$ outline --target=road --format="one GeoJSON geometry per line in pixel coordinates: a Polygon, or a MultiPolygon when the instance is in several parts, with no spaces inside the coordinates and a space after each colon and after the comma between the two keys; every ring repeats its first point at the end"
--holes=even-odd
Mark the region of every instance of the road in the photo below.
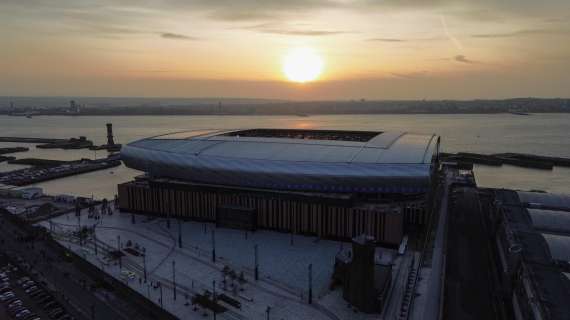
{"type": "Polygon", "coordinates": [[[447,271],[445,285],[445,296],[444,319],[496,319],[496,314],[493,308],[494,304],[490,265],[490,255],[488,251],[487,240],[479,198],[476,188],[466,187],[458,187],[451,194],[449,218],[447,260],[447,271]]]}
{"type": "Polygon", "coordinates": [[[90,277],[72,263],[65,261],[63,256],[48,246],[46,242],[41,239],[32,243],[23,241],[18,237],[26,233],[21,227],[14,224],[0,213],[0,249],[13,259],[20,257],[42,276],[50,288],[54,289],[60,296],[80,311],[86,319],[104,320],[115,319],[151,319],[138,311],[136,307],[118,298],[111,292],[101,288],[94,290],[88,289],[96,283],[90,277]]]}

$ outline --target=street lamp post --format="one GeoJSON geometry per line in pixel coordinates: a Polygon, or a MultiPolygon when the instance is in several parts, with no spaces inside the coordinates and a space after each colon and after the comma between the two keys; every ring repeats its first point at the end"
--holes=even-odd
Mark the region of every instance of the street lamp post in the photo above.
{"type": "Polygon", "coordinates": [[[117,238],[118,251],[119,267],[121,271],[122,269],[122,259],[121,246],[120,235],[118,235],[117,238]]]}
{"type": "Polygon", "coordinates": [[[175,270],[175,260],[173,260],[172,263],[172,270],[173,288],[173,297],[175,301],[176,299],[176,287],[175,270]]]}
{"type": "Polygon", "coordinates": [[[179,248],[182,248],[182,233],[181,222],[182,221],[178,220],[178,240],[179,248]]]}
{"type": "Polygon", "coordinates": [[[312,304],[312,264],[309,264],[308,268],[309,278],[309,290],[308,303],[311,304],[312,304]]]}
{"type": "Polygon", "coordinates": [[[93,237],[95,250],[95,254],[97,257],[98,251],[97,243],[96,232],[96,224],[93,228],[93,237]]]}
{"type": "Polygon", "coordinates": [[[147,282],[147,278],[146,261],[146,254],[147,253],[143,252],[143,267],[144,279],[145,283],[147,282]]]}
{"type": "Polygon", "coordinates": [[[259,273],[258,256],[258,244],[254,245],[254,277],[257,282],[259,275],[259,273]]]}
{"type": "Polygon", "coordinates": [[[212,229],[212,262],[216,263],[216,252],[215,235],[215,229],[212,229]]]}
{"type": "Polygon", "coordinates": [[[160,291],[160,303],[162,309],[163,307],[163,295],[161,282],[158,282],[159,287],[160,291]]]}
{"type": "Polygon", "coordinates": [[[213,310],[214,320],[216,319],[216,315],[217,311],[216,312],[217,307],[216,298],[216,282],[214,279],[212,284],[213,286],[213,305],[214,303],[213,310]]]}

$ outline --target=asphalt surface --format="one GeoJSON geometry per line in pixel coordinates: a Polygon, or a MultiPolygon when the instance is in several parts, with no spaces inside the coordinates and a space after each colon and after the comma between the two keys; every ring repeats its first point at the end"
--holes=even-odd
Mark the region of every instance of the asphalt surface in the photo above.
{"type": "Polygon", "coordinates": [[[486,233],[478,194],[476,188],[461,187],[452,189],[453,191],[450,195],[449,218],[447,245],[447,261],[445,285],[444,319],[496,319],[496,314],[494,310],[494,305],[490,253],[488,249],[486,233]]]}
{"type": "Polygon", "coordinates": [[[92,291],[91,287],[95,284],[89,276],[72,263],[68,262],[57,252],[49,247],[46,242],[40,240],[33,243],[22,241],[19,237],[25,232],[0,214],[0,250],[13,259],[20,258],[37,272],[39,277],[44,279],[48,286],[55,291],[55,295],[73,306],[84,319],[97,320],[124,319],[139,319],[143,320],[148,318],[137,310],[136,306],[119,299],[111,292],[101,288],[92,291]]]}

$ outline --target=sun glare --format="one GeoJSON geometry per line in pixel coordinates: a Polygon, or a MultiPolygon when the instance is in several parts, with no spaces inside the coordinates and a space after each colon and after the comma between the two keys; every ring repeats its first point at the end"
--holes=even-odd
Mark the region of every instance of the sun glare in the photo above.
{"type": "Polygon", "coordinates": [[[323,61],[314,50],[307,48],[298,48],[290,51],[288,53],[284,58],[283,63],[283,71],[286,77],[291,81],[302,83],[309,82],[317,79],[321,73],[324,65],[323,61]]]}

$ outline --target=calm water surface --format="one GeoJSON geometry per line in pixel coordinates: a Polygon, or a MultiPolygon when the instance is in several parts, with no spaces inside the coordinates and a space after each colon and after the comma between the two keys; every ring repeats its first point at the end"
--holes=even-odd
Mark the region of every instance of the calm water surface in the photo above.
{"type": "MultiPolygon", "coordinates": [[[[466,151],[483,153],[514,152],[570,157],[570,114],[536,114],[529,116],[520,116],[508,114],[491,115],[341,115],[300,117],[294,116],[128,116],[82,117],[36,117],[32,118],[0,116],[0,136],[63,138],[84,135],[98,144],[106,141],[105,123],[110,122],[114,124],[115,142],[127,143],[136,139],[180,130],[212,128],[216,129],[266,127],[372,130],[384,131],[393,130],[423,133],[436,133],[442,137],[442,150],[449,152],[466,151]]],[[[475,169],[479,186],[546,190],[551,192],[570,193],[570,168],[556,168],[552,171],[525,169],[510,166],[496,167],[479,166],[475,169]]],[[[66,193],[99,197],[112,197],[116,192],[117,183],[127,181],[141,173],[122,166],[110,169],[37,184],[51,194],[66,193]]],[[[31,144],[29,153],[13,154],[19,157],[36,157],[71,160],[82,158],[92,158],[105,156],[105,151],[36,149],[31,144]]],[[[0,172],[23,167],[1,163],[0,172]]],[[[18,143],[0,143],[0,146],[25,145],[18,143]]]]}

